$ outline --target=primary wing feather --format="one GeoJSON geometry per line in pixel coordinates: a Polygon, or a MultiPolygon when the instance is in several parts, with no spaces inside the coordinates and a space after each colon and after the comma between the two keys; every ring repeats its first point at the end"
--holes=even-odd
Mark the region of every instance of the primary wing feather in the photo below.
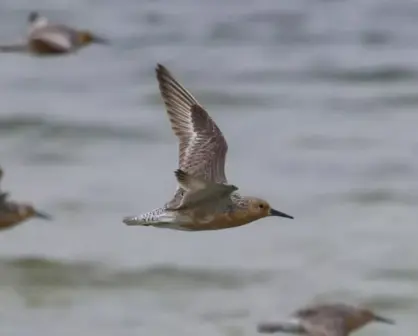
{"type": "Polygon", "coordinates": [[[179,139],[179,168],[194,176],[218,183],[226,183],[227,181],[224,170],[226,153],[228,148],[222,133],[216,124],[210,117],[203,107],[199,103],[171,74],[164,66],[158,65],[156,71],[160,89],[169,117],[173,131],[179,139]]]}
{"type": "Polygon", "coordinates": [[[347,336],[348,332],[344,326],[344,320],[347,312],[352,308],[346,305],[334,305],[325,304],[321,305],[317,305],[313,307],[308,307],[299,310],[293,315],[300,319],[301,326],[305,329],[309,336],[347,336]]]}
{"type": "Polygon", "coordinates": [[[70,28],[63,25],[49,25],[32,31],[30,35],[30,39],[34,41],[39,41],[46,44],[55,49],[61,51],[69,51],[73,45],[74,33],[70,28]]]}

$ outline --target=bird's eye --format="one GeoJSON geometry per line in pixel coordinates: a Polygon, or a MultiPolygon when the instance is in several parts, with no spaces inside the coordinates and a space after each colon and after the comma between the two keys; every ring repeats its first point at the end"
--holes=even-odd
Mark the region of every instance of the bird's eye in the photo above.
{"type": "Polygon", "coordinates": [[[262,209],[264,208],[264,205],[263,204],[259,204],[259,208],[262,209]]]}

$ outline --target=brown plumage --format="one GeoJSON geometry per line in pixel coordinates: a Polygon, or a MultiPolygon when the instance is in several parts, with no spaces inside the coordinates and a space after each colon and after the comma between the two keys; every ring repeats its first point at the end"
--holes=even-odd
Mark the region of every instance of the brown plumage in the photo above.
{"type": "Polygon", "coordinates": [[[193,231],[216,230],[240,226],[268,216],[276,216],[288,218],[294,218],[272,208],[267,201],[254,197],[242,196],[232,190],[235,186],[227,184],[227,179],[225,175],[225,160],[228,146],[222,132],[204,108],[173,76],[164,66],[157,64],[156,74],[160,90],[172,128],[179,141],[179,170],[194,179],[194,185],[204,185],[212,187],[198,190],[186,186],[179,181],[174,197],[162,207],[138,216],[124,217],[123,222],[128,225],[137,225],[193,231]]]}
{"type": "MultiPolygon", "coordinates": [[[[40,218],[50,220],[51,216],[43,212],[37,210],[30,204],[18,202],[13,201],[9,200],[9,193],[0,191],[0,230],[3,230],[11,228],[31,218],[40,218]]],[[[0,167],[0,184],[3,176],[3,171],[0,167]]]]}
{"type": "Polygon", "coordinates": [[[351,333],[363,327],[369,323],[374,321],[389,324],[395,324],[394,320],[377,315],[368,309],[335,302],[334,304],[319,304],[306,307],[295,312],[291,316],[293,320],[285,322],[267,322],[258,324],[258,331],[261,333],[273,333],[280,332],[300,334],[312,336],[347,336],[351,333]]]}
{"type": "Polygon", "coordinates": [[[76,29],[60,24],[49,23],[48,20],[37,12],[31,12],[28,17],[29,29],[26,42],[25,43],[5,45],[0,46],[0,52],[26,52],[38,56],[51,56],[72,53],[92,43],[105,44],[109,44],[108,40],[98,36],[89,31],[76,29]]]}

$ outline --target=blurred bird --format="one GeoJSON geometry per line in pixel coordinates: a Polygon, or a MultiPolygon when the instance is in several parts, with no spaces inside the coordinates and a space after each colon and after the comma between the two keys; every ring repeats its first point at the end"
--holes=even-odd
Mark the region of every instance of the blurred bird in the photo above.
{"type": "Polygon", "coordinates": [[[347,336],[352,332],[363,327],[369,323],[374,321],[389,324],[395,324],[395,320],[380,316],[367,309],[339,303],[333,304],[319,304],[306,307],[297,311],[292,314],[292,320],[285,322],[266,322],[258,324],[258,331],[261,333],[272,333],[279,332],[299,334],[313,336],[347,336]]]}
{"type": "Polygon", "coordinates": [[[103,44],[109,44],[108,40],[102,37],[98,36],[87,30],[77,30],[61,24],[50,23],[47,18],[42,16],[37,12],[32,11],[29,15],[28,20],[29,27],[28,31],[27,40],[25,43],[6,45],[0,45],[0,52],[23,52],[38,56],[59,55],[71,53],[78,51],[79,49],[92,43],[103,44]]]}
{"type": "MultiPolygon", "coordinates": [[[[23,222],[28,219],[33,218],[39,218],[47,220],[52,220],[51,216],[43,212],[36,210],[32,205],[25,203],[16,202],[8,200],[10,193],[0,190],[0,230],[3,230],[11,228],[23,222]]],[[[3,171],[0,167],[0,183],[3,176],[3,171]]]]}
{"type": "Polygon", "coordinates": [[[224,170],[226,155],[228,147],[223,134],[204,108],[199,103],[172,75],[164,66],[157,64],[156,74],[161,94],[165,104],[172,128],[179,140],[179,168],[176,172],[178,187],[172,200],[161,207],[141,215],[123,218],[123,222],[128,225],[133,226],[137,225],[188,231],[217,230],[241,226],[268,216],[276,216],[293,219],[293,217],[272,208],[267,201],[254,197],[241,196],[235,191],[239,189],[233,185],[228,185],[224,170]]]}

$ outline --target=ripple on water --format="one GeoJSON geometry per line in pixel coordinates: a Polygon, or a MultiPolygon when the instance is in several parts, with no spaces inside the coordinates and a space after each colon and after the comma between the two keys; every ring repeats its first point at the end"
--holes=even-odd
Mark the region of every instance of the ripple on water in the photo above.
{"type": "Polygon", "coordinates": [[[389,161],[377,162],[369,166],[363,174],[369,179],[380,180],[380,181],[384,180],[393,179],[402,179],[413,178],[415,171],[414,167],[410,162],[391,161],[387,160],[389,161]]]}
{"type": "Polygon", "coordinates": [[[413,282],[418,282],[418,270],[410,268],[381,268],[377,270],[370,274],[368,278],[372,280],[380,280],[400,282],[408,281],[413,282]]]}
{"type": "Polygon", "coordinates": [[[258,283],[268,282],[272,277],[272,273],[265,271],[249,271],[225,269],[203,269],[180,267],[173,265],[161,265],[132,270],[113,270],[100,263],[86,262],[71,262],[37,258],[21,258],[17,259],[0,259],[0,273],[4,276],[0,277],[0,285],[54,287],[76,289],[90,288],[95,289],[117,289],[124,288],[151,290],[159,290],[165,287],[201,290],[207,288],[225,289],[246,287],[258,283]]]}
{"type": "Polygon", "coordinates": [[[418,106],[418,94],[414,92],[410,93],[404,93],[386,94],[382,96],[373,98],[375,99],[375,104],[378,105],[389,107],[391,108],[396,107],[397,109],[402,108],[414,107],[418,106]]]}
{"type": "Polygon", "coordinates": [[[408,191],[397,190],[386,188],[354,188],[347,193],[339,194],[341,195],[340,200],[342,199],[351,203],[363,206],[369,206],[385,204],[417,205],[418,201],[418,195],[406,192],[408,191]]]}
{"type": "Polygon", "coordinates": [[[318,79],[326,80],[330,81],[362,83],[390,83],[404,81],[412,81],[418,79],[418,74],[415,69],[411,68],[396,66],[383,66],[381,67],[361,67],[350,69],[343,69],[328,67],[324,68],[324,67],[312,71],[312,76],[318,79]]]}
{"type": "Polygon", "coordinates": [[[152,142],[158,139],[155,132],[147,128],[140,125],[135,125],[135,128],[118,127],[106,125],[80,124],[63,121],[57,121],[38,116],[29,116],[21,115],[19,116],[9,116],[0,118],[0,131],[3,135],[30,132],[37,132],[43,138],[51,140],[55,139],[60,140],[67,138],[72,139],[112,139],[148,141],[152,142]]]}
{"type": "Polygon", "coordinates": [[[310,135],[299,136],[293,143],[296,148],[314,150],[347,150],[351,149],[356,150],[362,150],[370,148],[377,144],[377,140],[364,136],[358,136],[354,137],[350,136],[342,137],[332,136],[320,134],[308,134],[310,135]]]}
{"type": "MultiPolygon", "coordinates": [[[[244,92],[238,93],[224,92],[212,90],[200,91],[202,90],[193,90],[193,94],[200,102],[206,106],[210,106],[212,110],[217,106],[221,106],[223,110],[227,107],[244,108],[252,108],[257,107],[257,108],[269,106],[274,106],[274,101],[265,96],[263,97],[258,94],[253,94],[249,92],[244,92]]],[[[161,106],[161,97],[158,92],[154,92],[145,97],[145,103],[152,104],[158,104],[158,106],[161,106]]]]}

